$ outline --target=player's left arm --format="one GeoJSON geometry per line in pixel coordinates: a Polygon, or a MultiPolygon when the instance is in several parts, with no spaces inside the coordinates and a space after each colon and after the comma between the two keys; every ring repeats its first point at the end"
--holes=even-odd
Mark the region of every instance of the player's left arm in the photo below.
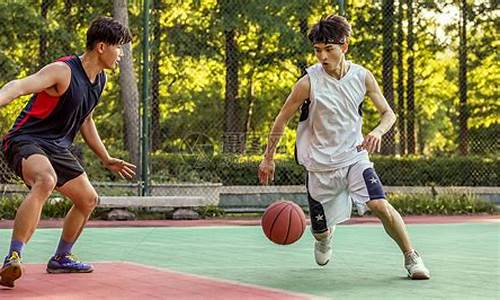
{"type": "Polygon", "coordinates": [[[127,177],[132,179],[135,174],[136,166],[123,160],[111,157],[105,147],[99,135],[94,121],[92,117],[92,113],[90,113],[85,120],[81,126],[80,131],[86,143],[91,149],[99,158],[102,162],[105,167],[110,170],[118,174],[123,178],[127,177]]]}
{"type": "Polygon", "coordinates": [[[381,115],[380,124],[375,128],[365,137],[363,142],[360,146],[370,152],[380,151],[381,143],[381,139],[384,134],[391,129],[396,120],[396,116],[383,95],[379,86],[376,80],[371,72],[367,70],[367,74],[365,80],[366,89],[366,93],[373,102],[377,110],[381,115]]]}

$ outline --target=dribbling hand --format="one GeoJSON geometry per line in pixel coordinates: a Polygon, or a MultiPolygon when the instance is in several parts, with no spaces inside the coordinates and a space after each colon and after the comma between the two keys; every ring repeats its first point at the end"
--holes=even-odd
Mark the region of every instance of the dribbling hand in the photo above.
{"type": "Polygon", "coordinates": [[[265,185],[267,185],[273,181],[274,181],[274,179],[275,165],[274,160],[264,158],[260,164],[259,166],[258,175],[260,184],[265,185]]]}

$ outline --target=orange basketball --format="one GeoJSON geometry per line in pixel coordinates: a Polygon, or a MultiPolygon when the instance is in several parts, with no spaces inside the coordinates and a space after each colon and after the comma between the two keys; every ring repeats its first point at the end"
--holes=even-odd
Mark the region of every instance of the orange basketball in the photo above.
{"type": "Polygon", "coordinates": [[[274,202],[267,207],[263,216],[262,215],[261,224],[262,228],[266,236],[273,242],[281,245],[285,245],[294,243],[303,235],[306,225],[306,221],[304,212],[298,205],[290,201],[281,200],[274,202]]]}

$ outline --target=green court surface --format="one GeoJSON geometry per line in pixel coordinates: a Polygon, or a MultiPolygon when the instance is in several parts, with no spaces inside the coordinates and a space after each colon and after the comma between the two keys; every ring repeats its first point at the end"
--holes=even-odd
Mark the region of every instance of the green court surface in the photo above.
{"type": "MultiPolygon", "coordinates": [[[[296,243],[288,246],[275,245],[266,239],[259,226],[234,227],[224,226],[220,227],[116,228],[87,228],[74,251],[84,261],[126,261],[178,271],[307,294],[332,299],[500,299],[500,223],[468,224],[409,225],[408,229],[415,246],[421,253],[432,274],[431,281],[412,281],[407,279],[401,254],[380,225],[354,225],[338,226],[334,243],[334,260],[322,268],[315,265],[312,249],[313,241],[309,231],[296,243]]],[[[43,263],[48,259],[57,243],[61,231],[56,229],[38,229],[25,252],[24,263],[43,263]]],[[[7,252],[10,230],[0,230],[0,251],[7,252]]]]}

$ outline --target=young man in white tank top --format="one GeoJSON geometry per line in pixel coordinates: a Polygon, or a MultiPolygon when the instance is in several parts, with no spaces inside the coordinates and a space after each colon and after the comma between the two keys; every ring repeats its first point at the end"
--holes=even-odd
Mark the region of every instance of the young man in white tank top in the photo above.
{"type": "Polygon", "coordinates": [[[317,264],[324,266],[329,262],[332,252],[331,244],[335,225],[349,219],[352,211],[352,202],[362,214],[368,209],[381,220],[387,233],[398,244],[405,258],[405,266],[411,279],[430,279],[430,274],[420,256],[413,248],[401,216],[385,199],[383,188],[367,154],[380,150],[381,138],[394,124],[396,117],[383,95],[372,73],[361,66],[346,60],[345,56],[352,28],[345,18],[338,16],[328,16],[313,26],[308,36],[313,46],[318,63],[308,68],[306,75],[299,79],[277,117],[272,127],[264,157],[259,167],[259,179],[261,184],[267,184],[273,180],[275,167],[273,158],[278,144],[287,123],[300,107],[302,111],[296,137],[296,151],[297,161],[307,169],[307,185],[312,231],[315,238],[315,257],[317,264]],[[366,94],[370,98],[381,115],[380,124],[363,138],[362,129],[361,105],[366,94]]]}

